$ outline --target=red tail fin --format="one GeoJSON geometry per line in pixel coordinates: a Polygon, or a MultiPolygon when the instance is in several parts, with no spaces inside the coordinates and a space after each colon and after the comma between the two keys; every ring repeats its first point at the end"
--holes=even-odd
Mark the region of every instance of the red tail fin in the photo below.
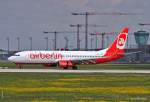
{"type": "Polygon", "coordinates": [[[124,52],[125,45],[127,38],[129,27],[128,29],[127,27],[123,29],[120,33],[116,39],[108,49],[106,52],[105,56],[111,56],[117,54],[123,54],[124,52]]]}

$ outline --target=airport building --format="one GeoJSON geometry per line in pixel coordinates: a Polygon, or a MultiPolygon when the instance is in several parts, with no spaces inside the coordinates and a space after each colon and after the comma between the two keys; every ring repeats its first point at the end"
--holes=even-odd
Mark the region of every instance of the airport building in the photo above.
{"type": "Polygon", "coordinates": [[[149,32],[148,32],[141,30],[140,31],[134,32],[134,35],[137,46],[132,47],[131,45],[131,48],[126,49],[127,54],[128,53],[133,52],[135,52],[142,51],[138,53],[133,54],[135,53],[127,55],[124,59],[121,59],[125,62],[132,63],[150,63],[150,45],[148,43],[149,36],[149,32]]]}
{"type": "Polygon", "coordinates": [[[4,60],[7,59],[8,52],[2,49],[0,49],[0,60],[4,60]]]}
{"type": "Polygon", "coordinates": [[[16,52],[13,51],[9,51],[9,52],[5,50],[1,49],[0,50],[0,60],[7,60],[8,58],[9,57],[16,52]]]}

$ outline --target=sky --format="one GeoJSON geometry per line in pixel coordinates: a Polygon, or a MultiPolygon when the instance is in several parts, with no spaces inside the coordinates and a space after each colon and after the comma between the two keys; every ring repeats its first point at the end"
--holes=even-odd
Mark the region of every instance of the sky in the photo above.
{"type": "MultiPolygon", "coordinates": [[[[109,27],[89,27],[89,32],[119,32],[122,28],[126,26],[130,28],[130,33],[140,30],[141,28],[149,32],[150,30],[150,26],[140,27],[137,23],[150,23],[150,17],[149,8],[150,0],[0,0],[0,49],[7,49],[7,42],[6,38],[9,37],[10,39],[10,50],[17,50],[17,42],[16,38],[20,36],[21,46],[21,50],[28,50],[30,47],[29,37],[33,37],[33,49],[37,50],[41,50],[46,48],[46,44],[45,37],[49,37],[49,49],[53,49],[53,41],[54,37],[53,34],[44,34],[43,31],[76,31],[76,28],[69,27],[70,24],[85,24],[85,16],[74,16],[70,14],[73,12],[86,12],[109,13],[113,12],[134,13],[142,13],[142,15],[129,15],[123,16],[107,15],[93,15],[89,16],[88,23],[91,24],[103,25],[107,25],[109,27]]],[[[76,48],[76,34],[58,34],[58,39],[57,48],[61,48],[65,46],[65,42],[64,38],[66,35],[69,39],[69,48],[76,48]]],[[[85,34],[80,34],[81,43],[81,47],[84,48],[85,44],[84,38],[85,34]]],[[[99,37],[98,45],[100,48],[100,42],[101,38],[99,37]]],[[[131,37],[131,44],[135,44],[131,37]]],[[[110,40],[108,43],[112,43],[111,42],[113,38],[112,36],[110,40]]],[[[83,26],[80,30],[83,31],[85,30],[83,26]]],[[[89,49],[90,47],[90,35],[89,37],[89,49]]]]}

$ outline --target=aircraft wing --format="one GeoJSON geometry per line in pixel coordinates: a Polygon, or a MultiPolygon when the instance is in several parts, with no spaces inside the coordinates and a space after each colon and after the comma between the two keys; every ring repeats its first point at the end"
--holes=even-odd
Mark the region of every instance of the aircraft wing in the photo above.
{"type": "MultiPolygon", "coordinates": [[[[80,64],[96,64],[96,59],[98,58],[92,58],[94,59],[89,59],[77,60],[72,60],[73,63],[80,64]]],[[[105,57],[99,57],[103,59],[104,58],[111,58],[113,56],[109,56],[105,57]]]]}

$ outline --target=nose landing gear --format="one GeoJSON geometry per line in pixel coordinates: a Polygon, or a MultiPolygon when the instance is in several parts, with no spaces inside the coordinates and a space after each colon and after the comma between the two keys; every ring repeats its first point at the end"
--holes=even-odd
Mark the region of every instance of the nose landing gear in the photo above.
{"type": "Polygon", "coordinates": [[[22,67],[22,65],[17,63],[16,62],[16,66],[21,69],[22,67]]]}

